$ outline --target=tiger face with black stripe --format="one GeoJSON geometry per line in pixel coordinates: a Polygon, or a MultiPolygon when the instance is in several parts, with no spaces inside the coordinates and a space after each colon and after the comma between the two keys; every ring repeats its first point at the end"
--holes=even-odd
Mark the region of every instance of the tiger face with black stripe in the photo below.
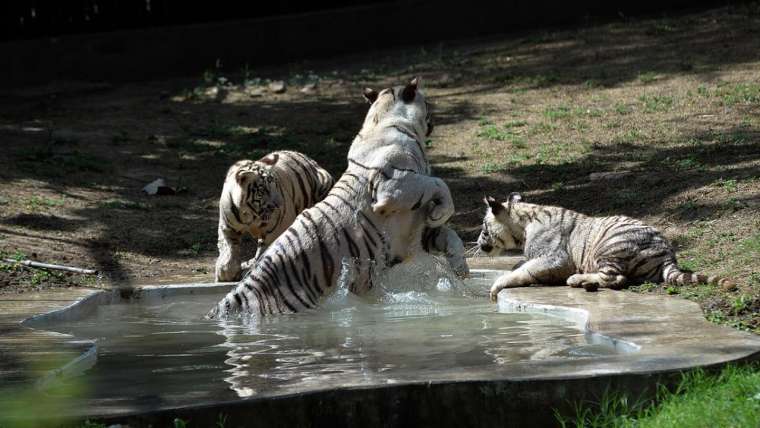
{"type": "Polygon", "coordinates": [[[256,161],[242,160],[235,163],[228,171],[219,204],[220,211],[218,233],[219,256],[215,268],[215,281],[238,280],[241,272],[252,265],[267,245],[271,244],[293,221],[300,212],[324,198],[334,182],[332,176],[314,161],[301,153],[290,151],[278,151],[270,154],[256,161]],[[247,233],[256,239],[256,255],[248,261],[241,263],[240,246],[242,236],[247,233]]]}
{"type": "Polygon", "coordinates": [[[631,283],[652,282],[680,285],[707,282],[727,287],[732,285],[727,279],[681,271],[678,267],[674,249],[664,236],[655,228],[635,219],[626,216],[592,217],[570,210],[558,207],[524,203],[520,194],[512,194],[506,202],[500,203],[491,197],[484,199],[487,209],[478,243],[481,251],[491,255],[499,255],[505,250],[522,249],[527,261],[497,279],[490,290],[491,299],[495,302],[498,292],[506,288],[519,287],[534,284],[553,284],[562,283],[574,287],[583,287],[588,291],[593,291],[600,287],[619,289],[631,283]]]}
{"type": "Polygon", "coordinates": [[[240,314],[260,316],[296,312],[318,307],[323,298],[336,290],[339,283],[344,284],[352,293],[361,294],[371,289],[377,276],[393,265],[410,260],[419,252],[426,251],[444,256],[456,274],[463,276],[468,272],[461,239],[444,225],[454,212],[453,200],[446,184],[439,178],[430,176],[430,165],[422,142],[430,130],[429,107],[418,78],[409,83],[377,92],[370,90],[364,92],[365,97],[371,104],[363,125],[349,149],[347,169],[322,201],[303,211],[283,233],[269,246],[239,285],[215,306],[207,316],[211,318],[240,314]]]}

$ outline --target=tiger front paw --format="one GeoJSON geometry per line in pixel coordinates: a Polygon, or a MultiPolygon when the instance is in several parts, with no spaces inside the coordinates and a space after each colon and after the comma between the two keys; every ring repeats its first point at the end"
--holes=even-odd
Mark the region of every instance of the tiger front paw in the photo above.
{"type": "Polygon", "coordinates": [[[489,294],[491,303],[496,303],[498,299],[498,293],[504,289],[508,288],[506,282],[502,278],[498,278],[492,286],[489,294]]]}
{"type": "Polygon", "coordinates": [[[237,263],[233,260],[230,260],[228,263],[218,262],[215,267],[215,282],[230,282],[239,280],[240,275],[241,271],[241,264],[237,263]]]}
{"type": "Polygon", "coordinates": [[[467,279],[470,275],[469,268],[464,257],[457,257],[448,258],[449,264],[457,277],[461,279],[467,279]]]}
{"type": "Polygon", "coordinates": [[[566,280],[566,284],[571,287],[575,288],[579,288],[583,286],[583,275],[579,274],[575,274],[571,276],[566,280]]]}

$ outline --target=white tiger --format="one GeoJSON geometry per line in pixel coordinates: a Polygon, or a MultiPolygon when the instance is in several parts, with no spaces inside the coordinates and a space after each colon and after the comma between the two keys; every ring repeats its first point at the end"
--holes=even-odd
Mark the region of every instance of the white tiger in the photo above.
{"type": "Polygon", "coordinates": [[[560,207],[523,203],[520,194],[513,193],[505,203],[499,203],[493,198],[485,198],[488,208],[478,242],[480,250],[490,255],[498,255],[502,250],[523,249],[527,261],[497,279],[490,290],[491,299],[495,301],[499,292],[506,288],[526,286],[533,284],[566,284],[573,287],[583,287],[588,291],[594,291],[600,286],[615,289],[623,288],[626,284],[646,281],[679,285],[707,282],[731,289],[733,283],[728,279],[684,272],[678,268],[674,249],[663,235],[656,229],[636,219],[624,216],[592,217],[560,207]]]}
{"type": "Polygon", "coordinates": [[[218,244],[219,255],[215,267],[215,281],[239,280],[241,271],[248,269],[262,253],[266,246],[270,244],[289,227],[299,213],[324,198],[334,183],[333,177],[313,160],[303,154],[292,151],[280,151],[271,153],[257,161],[247,160],[239,160],[228,170],[219,203],[218,244]],[[240,247],[242,235],[247,232],[257,240],[256,256],[248,261],[241,263],[240,247]]]}
{"type": "Polygon", "coordinates": [[[448,188],[442,180],[430,176],[430,167],[423,145],[424,138],[432,129],[428,107],[417,78],[408,84],[379,91],[365,90],[365,96],[371,105],[361,130],[351,145],[348,155],[348,168],[326,197],[312,208],[304,210],[287,230],[270,245],[242,282],[209,312],[208,317],[214,318],[240,312],[261,315],[297,312],[318,306],[322,298],[336,289],[339,279],[344,280],[353,293],[362,293],[373,287],[373,278],[391,265],[408,260],[422,250],[444,255],[456,273],[464,277],[468,272],[462,240],[443,224],[454,214],[454,205],[448,188]]]}

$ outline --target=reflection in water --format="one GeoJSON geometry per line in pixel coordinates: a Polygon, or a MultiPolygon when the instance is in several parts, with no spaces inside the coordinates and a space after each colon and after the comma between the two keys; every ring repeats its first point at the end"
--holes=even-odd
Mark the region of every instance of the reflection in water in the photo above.
{"type": "Polygon", "coordinates": [[[612,353],[610,348],[589,343],[584,335],[569,323],[555,318],[523,313],[501,313],[484,297],[493,278],[476,277],[463,283],[431,269],[432,274],[416,275],[414,264],[403,269],[393,269],[369,296],[360,297],[338,290],[317,310],[294,315],[285,315],[253,320],[206,321],[200,318],[219,296],[194,296],[176,297],[156,305],[149,302],[103,306],[90,318],[54,326],[56,330],[98,340],[99,352],[97,365],[86,375],[101,405],[135,405],[144,400],[169,404],[185,404],[309,388],[385,383],[418,378],[420,373],[454,368],[489,367],[525,360],[577,358],[612,353]],[[408,278],[418,278],[410,288],[408,278]]]}

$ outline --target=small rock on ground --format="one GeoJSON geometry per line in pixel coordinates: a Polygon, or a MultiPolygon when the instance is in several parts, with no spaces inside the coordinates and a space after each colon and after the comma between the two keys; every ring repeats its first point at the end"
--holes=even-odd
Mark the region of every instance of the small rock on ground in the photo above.
{"type": "Polygon", "coordinates": [[[176,193],[175,189],[168,186],[163,178],[159,178],[150,183],[141,190],[149,195],[171,195],[176,193]]]}
{"type": "Polygon", "coordinates": [[[301,88],[300,92],[306,94],[310,94],[315,92],[317,87],[317,83],[309,83],[301,88]]]}
{"type": "Polygon", "coordinates": [[[268,86],[269,91],[276,93],[284,93],[286,90],[286,86],[285,82],[280,80],[281,81],[275,81],[271,82],[268,86]]]}

